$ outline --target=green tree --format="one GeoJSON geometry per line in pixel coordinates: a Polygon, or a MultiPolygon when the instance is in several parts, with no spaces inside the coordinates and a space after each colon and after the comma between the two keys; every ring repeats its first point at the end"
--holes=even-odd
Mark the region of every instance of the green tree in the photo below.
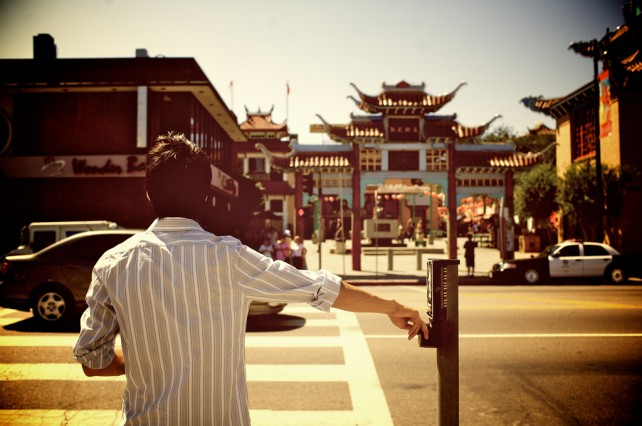
{"type": "Polygon", "coordinates": [[[558,207],[556,196],[558,185],[558,178],[553,164],[545,162],[532,167],[516,175],[516,182],[514,196],[514,201],[515,213],[521,218],[533,218],[536,228],[545,232],[546,237],[549,243],[554,240],[554,229],[550,219],[551,213],[557,211],[558,207]]]}
{"type": "Polygon", "coordinates": [[[597,220],[605,221],[606,239],[616,248],[621,247],[620,232],[620,218],[625,193],[630,190],[630,183],[634,182],[638,172],[631,168],[625,167],[611,167],[607,165],[602,165],[602,172],[605,195],[604,199],[605,203],[604,217],[598,219],[597,214],[596,198],[597,190],[595,165],[588,163],[571,165],[562,177],[557,195],[557,200],[570,228],[565,233],[567,237],[580,237],[588,241],[603,241],[605,236],[595,234],[597,220]]]}

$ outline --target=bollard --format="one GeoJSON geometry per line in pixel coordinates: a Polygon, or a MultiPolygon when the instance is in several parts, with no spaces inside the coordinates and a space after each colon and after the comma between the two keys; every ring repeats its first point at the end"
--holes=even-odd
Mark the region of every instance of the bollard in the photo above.
{"type": "Polygon", "coordinates": [[[392,249],[388,247],[387,251],[388,267],[388,271],[392,271],[393,269],[393,259],[394,253],[392,249]]]}
{"type": "Polygon", "coordinates": [[[459,260],[454,259],[438,260],[432,259],[427,261],[427,293],[429,326],[429,338],[425,339],[419,333],[419,343],[421,347],[428,347],[437,348],[437,386],[438,400],[437,421],[439,425],[459,425],[459,350],[458,339],[459,335],[458,324],[458,270],[459,260]]]}

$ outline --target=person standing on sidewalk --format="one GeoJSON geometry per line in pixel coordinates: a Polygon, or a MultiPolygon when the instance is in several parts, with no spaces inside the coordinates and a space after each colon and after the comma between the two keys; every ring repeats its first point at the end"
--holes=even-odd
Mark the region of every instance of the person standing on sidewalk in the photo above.
{"type": "Polygon", "coordinates": [[[307,251],[304,245],[300,236],[296,235],[293,240],[292,257],[292,264],[295,268],[300,269],[304,269],[304,261],[307,251]]]}
{"type": "Polygon", "coordinates": [[[476,243],[472,241],[472,234],[469,233],[467,236],[467,240],[464,244],[465,255],[464,253],[467,270],[467,276],[471,277],[474,276],[475,260],[475,255],[474,250],[476,246],[476,243]]]}
{"type": "Polygon", "coordinates": [[[95,265],[86,299],[88,306],[81,319],[81,331],[72,352],[87,376],[126,376],[121,423],[130,425],[187,424],[248,425],[250,421],[245,366],[245,331],[249,305],[254,300],[289,302],[305,302],[326,313],[332,307],[349,311],[386,314],[395,326],[406,330],[409,340],[421,332],[427,339],[429,330],[417,310],[374,295],[351,285],[329,271],[301,271],[282,261],[275,261],[246,246],[236,238],[211,234],[201,227],[197,220],[210,194],[211,168],[207,155],[182,135],[170,133],[160,137],[146,156],[146,190],[157,217],[149,228],[106,252],[95,265]],[[121,336],[122,350],[114,348],[117,335],[121,336]]]}

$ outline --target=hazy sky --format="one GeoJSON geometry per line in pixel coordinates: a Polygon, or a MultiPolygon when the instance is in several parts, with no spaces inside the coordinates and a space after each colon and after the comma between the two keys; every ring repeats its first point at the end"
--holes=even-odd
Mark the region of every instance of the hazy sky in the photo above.
{"type": "Polygon", "coordinates": [[[327,137],[307,132],[310,124],[320,124],[317,113],[333,124],[348,123],[350,113],[362,113],[347,96],[357,94],[349,83],[353,82],[366,94],[379,94],[382,83],[393,84],[403,80],[415,85],[424,82],[428,93],[436,95],[451,91],[462,81],[468,82],[439,114],[457,113],[459,123],[469,126],[481,125],[497,114],[504,116],[492,126],[505,125],[522,134],[541,120],[551,128],[555,123],[544,115],[532,112],[519,102],[523,97],[543,95],[546,99],[565,95],[592,79],[592,62],[567,49],[570,42],[599,38],[623,23],[620,6],[628,0],[323,0],[0,0],[0,58],[32,58],[34,34],[51,33],[57,45],[59,58],[111,57],[133,57],[137,48],[146,48],[151,56],[194,57],[241,123],[246,118],[245,107],[252,111],[274,107],[273,118],[278,123],[286,120],[286,81],[290,87],[288,123],[291,132],[298,133],[301,143],[320,143],[327,137]],[[233,103],[229,82],[233,82],[233,103]]]}

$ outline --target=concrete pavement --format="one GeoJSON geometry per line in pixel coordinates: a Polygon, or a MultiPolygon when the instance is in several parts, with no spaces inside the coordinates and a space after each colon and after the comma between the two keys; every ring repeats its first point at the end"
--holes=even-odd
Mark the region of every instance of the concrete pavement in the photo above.
{"type": "MultiPolygon", "coordinates": [[[[389,270],[389,259],[386,247],[362,247],[361,264],[361,271],[352,270],[351,240],[346,242],[346,253],[342,254],[336,253],[336,243],[332,240],[327,240],[320,245],[320,257],[318,244],[314,244],[309,240],[304,243],[307,250],[306,260],[308,269],[317,270],[319,266],[330,271],[355,284],[367,285],[396,284],[412,285],[417,284],[425,285],[427,259],[448,259],[446,238],[435,239],[433,245],[427,244],[426,248],[431,249],[431,253],[421,254],[420,269],[417,268],[418,264],[417,254],[409,250],[404,251],[397,249],[392,258],[392,269],[389,270]]],[[[459,284],[491,284],[488,274],[493,264],[500,260],[499,249],[480,247],[475,248],[475,272],[473,277],[467,277],[463,246],[467,238],[458,238],[457,256],[460,261],[459,270],[459,284]]],[[[516,252],[514,257],[519,258],[529,257],[537,253],[524,253],[516,252]]],[[[410,242],[407,246],[410,250],[415,248],[414,242],[410,242]]]]}

